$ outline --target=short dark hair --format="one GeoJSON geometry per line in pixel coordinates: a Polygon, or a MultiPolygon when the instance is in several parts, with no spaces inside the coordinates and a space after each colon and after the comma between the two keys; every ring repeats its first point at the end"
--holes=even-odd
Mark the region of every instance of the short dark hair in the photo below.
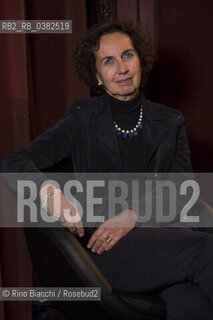
{"type": "Polygon", "coordinates": [[[94,51],[99,49],[100,40],[103,35],[110,34],[116,32],[121,32],[128,35],[132,42],[134,48],[138,54],[143,72],[142,73],[142,86],[146,84],[147,79],[152,68],[153,64],[156,59],[154,48],[152,42],[143,28],[141,24],[133,21],[127,22],[115,22],[96,25],[87,31],[85,35],[76,49],[73,55],[76,70],[82,80],[95,92],[99,94],[104,92],[103,88],[99,86],[96,77],[96,59],[94,51]]]}

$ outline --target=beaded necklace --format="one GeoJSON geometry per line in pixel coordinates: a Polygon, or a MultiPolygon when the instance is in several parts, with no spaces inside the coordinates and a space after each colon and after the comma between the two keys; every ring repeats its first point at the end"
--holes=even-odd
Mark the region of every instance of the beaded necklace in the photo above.
{"type": "Polygon", "coordinates": [[[143,111],[142,104],[140,108],[140,113],[138,121],[134,128],[129,130],[125,130],[120,128],[114,120],[114,124],[117,134],[117,135],[121,136],[120,135],[124,137],[124,138],[129,137],[137,136],[138,135],[138,131],[142,130],[143,126],[142,121],[143,115],[143,111]]]}

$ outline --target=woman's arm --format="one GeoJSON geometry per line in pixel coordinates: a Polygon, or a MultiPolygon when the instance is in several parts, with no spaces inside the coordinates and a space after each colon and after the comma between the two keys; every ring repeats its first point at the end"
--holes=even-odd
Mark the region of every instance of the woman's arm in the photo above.
{"type": "Polygon", "coordinates": [[[34,140],[22,148],[6,157],[2,162],[2,172],[5,173],[4,176],[5,180],[13,191],[16,192],[16,180],[22,180],[31,178],[36,184],[39,190],[42,184],[48,178],[40,171],[55,164],[64,158],[69,157],[71,153],[71,138],[69,132],[70,128],[69,123],[67,118],[60,121],[53,127],[45,131],[44,133],[40,135],[34,140]],[[15,173],[12,175],[7,175],[7,173],[15,173]]]}
{"type": "Polygon", "coordinates": [[[192,172],[191,155],[188,139],[186,130],[185,125],[183,122],[179,129],[177,136],[174,157],[171,165],[170,172],[174,173],[181,172],[183,173],[192,172]]]}
{"type": "Polygon", "coordinates": [[[72,141],[71,136],[72,138],[71,126],[68,118],[67,118],[60,121],[53,127],[47,130],[30,143],[5,158],[2,162],[2,170],[4,178],[11,189],[16,193],[17,191],[17,180],[30,180],[35,183],[39,192],[38,196],[41,202],[46,201],[46,210],[50,216],[56,215],[65,227],[69,228],[73,232],[81,236],[82,236],[84,232],[82,222],[74,205],[69,201],[66,198],[61,192],[56,194],[56,186],[49,184],[48,187],[48,193],[53,195],[47,198],[47,186],[42,187],[40,186],[48,180],[47,176],[41,171],[44,169],[50,167],[67,157],[71,157],[72,141]],[[65,210],[71,219],[65,219],[64,214],[65,210]],[[12,175],[7,173],[13,173],[12,175]]]}

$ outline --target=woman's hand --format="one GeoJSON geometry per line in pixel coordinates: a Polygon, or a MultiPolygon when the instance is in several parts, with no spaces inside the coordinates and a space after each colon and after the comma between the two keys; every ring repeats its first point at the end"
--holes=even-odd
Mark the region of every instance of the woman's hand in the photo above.
{"type": "Polygon", "coordinates": [[[51,185],[47,185],[49,186],[46,186],[40,190],[40,198],[42,199],[46,198],[43,196],[47,194],[47,190],[53,194],[47,201],[46,204],[46,209],[49,215],[58,220],[62,223],[63,226],[68,228],[72,233],[81,237],[85,236],[84,235],[84,230],[82,221],[80,216],[75,205],[70,202],[63,194],[62,192],[57,192],[55,186],[51,185]]]}
{"type": "Polygon", "coordinates": [[[100,254],[111,249],[115,244],[131,230],[134,228],[137,218],[136,214],[131,210],[125,210],[114,217],[109,219],[106,221],[94,232],[87,245],[88,248],[91,248],[92,252],[100,254]]]}

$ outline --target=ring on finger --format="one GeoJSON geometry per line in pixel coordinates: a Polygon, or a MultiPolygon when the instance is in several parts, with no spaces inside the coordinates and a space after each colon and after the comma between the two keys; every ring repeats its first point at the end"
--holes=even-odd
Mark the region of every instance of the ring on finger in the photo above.
{"type": "Polygon", "coordinates": [[[105,241],[107,244],[111,242],[112,238],[108,235],[105,239],[105,241]]]}

